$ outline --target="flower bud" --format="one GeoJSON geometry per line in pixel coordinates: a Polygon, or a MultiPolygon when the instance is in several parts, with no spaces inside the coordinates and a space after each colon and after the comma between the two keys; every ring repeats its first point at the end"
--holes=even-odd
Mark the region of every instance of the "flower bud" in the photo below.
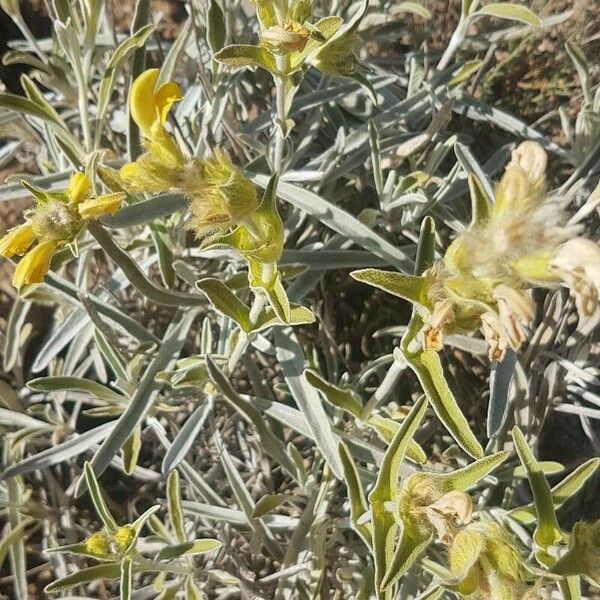
{"type": "Polygon", "coordinates": [[[191,199],[190,204],[191,218],[188,226],[195,234],[198,239],[202,239],[208,234],[214,231],[223,231],[234,226],[258,207],[256,188],[231,161],[228,155],[220,151],[215,151],[214,156],[198,165],[199,176],[192,192],[190,188],[191,199]]]}

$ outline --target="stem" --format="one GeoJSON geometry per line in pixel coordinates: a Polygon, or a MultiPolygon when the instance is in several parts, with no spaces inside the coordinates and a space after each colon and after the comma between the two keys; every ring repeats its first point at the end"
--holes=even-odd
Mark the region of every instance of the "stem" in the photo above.
{"type": "Polygon", "coordinates": [[[466,20],[462,17],[452,35],[452,37],[437,66],[437,70],[440,71],[446,67],[456,52],[465,39],[466,31],[466,20]]]}
{"type": "MultiPolygon", "coordinates": [[[[280,75],[275,76],[276,108],[273,157],[272,172],[282,175],[284,171],[283,157],[285,142],[285,133],[284,129],[287,118],[287,112],[286,108],[287,102],[286,94],[287,72],[287,58],[284,56],[276,56],[277,67],[280,75]]],[[[231,354],[228,364],[228,371],[231,373],[243,354],[248,344],[249,336],[245,334],[241,333],[231,354]]],[[[251,325],[256,322],[262,310],[267,303],[267,299],[264,293],[260,292],[255,294],[249,317],[251,325]]]]}
{"type": "MultiPolygon", "coordinates": [[[[241,332],[239,337],[229,359],[227,367],[230,374],[238,363],[247,347],[250,336],[242,332],[241,332]]],[[[261,293],[257,293],[252,304],[249,317],[251,324],[255,324],[259,316],[267,301],[265,294],[261,293]]]]}

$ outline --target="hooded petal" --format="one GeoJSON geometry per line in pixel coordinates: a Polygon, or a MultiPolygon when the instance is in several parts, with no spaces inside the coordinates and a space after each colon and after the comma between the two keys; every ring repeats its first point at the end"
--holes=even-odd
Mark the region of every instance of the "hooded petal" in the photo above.
{"type": "Polygon", "coordinates": [[[22,255],[28,250],[36,238],[32,225],[28,222],[12,229],[3,236],[0,240],[0,255],[9,258],[16,255],[22,255]]]}
{"type": "Polygon", "coordinates": [[[66,193],[70,201],[74,204],[78,204],[84,200],[89,195],[90,189],[90,183],[88,178],[84,173],[76,172],[71,176],[66,193]]]}
{"type": "Polygon", "coordinates": [[[159,117],[155,97],[155,88],[159,73],[159,69],[148,69],[136,78],[131,87],[129,99],[131,116],[142,132],[147,138],[151,133],[153,124],[159,117]]]}
{"type": "Polygon", "coordinates": [[[165,123],[169,112],[174,104],[182,99],[182,95],[179,86],[173,82],[168,82],[160,86],[161,87],[155,92],[154,99],[161,126],[165,123]]]}
{"type": "Polygon", "coordinates": [[[126,197],[125,192],[118,192],[89,199],[79,204],[78,208],[80,216],[85,220],[94,219],[108,214],[113,215],[117,212],[126,197]]]}
{"type": "Polygon", "coordinates": [[[17,289],[21,289],[25,285],[43,282],[44,278],[50,267],[51,260],[56,250],[57,244],[53,241],[47,241],[38,244],[23,257],[16,266],[13,278],[13,284],[17,289]]]}

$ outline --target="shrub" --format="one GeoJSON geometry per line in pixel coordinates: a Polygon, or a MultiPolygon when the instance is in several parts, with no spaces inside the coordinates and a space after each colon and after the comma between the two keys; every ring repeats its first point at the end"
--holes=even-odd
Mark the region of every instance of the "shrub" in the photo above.
{"type": "Polygon", "coordinates": [[[52,3],[53,38],[37,41],[13,1],[1,4],[27,38],[3,58],[31,69],[20,77],[24,95],[0,94],[0,121],[9,141],[2,152],[8,164],[26,144],[35,147],[35,175],[19,175],[0,188],[0,201],[28,195],[32,204],[0,240],[0,254],[14,264],[13,293],[2,343],[4,375],[0,385],[0,426],[4,433],[0,496],[4,527],[0,561],[9,576],[0,582],[9,597],[180,598],[481,598],[592,597],[600,582],[600,510],[597,501],[582,515],[557,510],[578,493],[590,493],[597,478],[598,414],[596,328],[600,315],[600,250],[598,243],[600,92],[583,50],[573,42],[566,47],[581,84],[582,102],[573,120],[562,110],[565,141],[477,98],[497,45],[530,36],[570,15],[541,18],[524,5],[463,0],[456,28],[443,47],[422,45],[400,54],[388,42],[390,35],[440,18],[415,2],[274,0],[192,2],[178,36],[168,45],[155,31],[148,0],[138,0],[128,35],[110,26],[110,5],[98,0],[52,3]],[[571,413],[581,428],[573,459],[559,447],[543,458],[552,420],[571,413]]]}

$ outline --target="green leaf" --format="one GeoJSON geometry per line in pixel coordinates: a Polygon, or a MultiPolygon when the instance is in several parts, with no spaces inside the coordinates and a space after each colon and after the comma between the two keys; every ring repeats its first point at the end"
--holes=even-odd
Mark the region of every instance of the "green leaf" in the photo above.
{"type": "Polygon", "coordinates": [[[433,534],[422,536],[411,536],[407,530],[403,528],[401,535],[380,585],[381,589],[384,591],[388,589],[406,573],[431,542],[433,538],[433,534]]]}
{"type": "Polygon", "coordinates": [[[527,7],[505,2],[493,3],[481,7],[473,15],[484,15],[496,17],[501,19],[505,19],[518,21],[534,27],[541,27],[542,23],[538,16],[527,7]]]}
{"type": "Polygon", "coordinates": [[[126,38],[114,51],[104,72],[100,84],[98,92],[97,109],[97,116],[95,136],[98,141],[101,134],[111,94],[114,88],[115,82],[121,71],[123,62],[131,55],[133,51],[143,46],[155,29],[154,25],[148,24],[141,28],[131,36],[126,38]]]}
{"type": "Polygon", "coordinates": [[[102,384],[91,380],[75,377],[58,376],[56,377],[44,377],[33,379],[26,384],[31,389],[37,391],[49,392],[60,391],[70,391],[87,393],[96,398],[112,404],[124,404],[127,400],[124,396],[102,384]]]}
{"type": "Polygon", "coordinates": [[[181,543],[186,542],[186,538],[183,517],[183,513],[181,508],[180,487],[179,474],[177,470],[172,470],[167,479],[167,496],[169,517],[174,529],[177,540],[181,543]]]}
{"type": "Polygon", "coordinates": [[[314,323],[316,319],[311,310],[303,306],[294,304],[290,304],[289,322],[285,323],[276,315],[271,306],[262,311],[252,328],[250,333],[258,332],[273,326],[284,326],[289,325],[293,326],[314,323]]]}
{"type": "Polygon", "coordinates": [[[429,303],[427,296],[428,285],[427,278],[422,276],[408,275],[400,273],[369,268],[349,273],[356,280],[367,284],[414,303],[427,307],[429,303]]]}
{"type": "Polygon", "coordinates": [[[217,0],[209,0],[209,4],[207,16],[206,36],[209,48],[213,54],[222,49],[226,39],[226,26],[225,17],[222,9],[217,0]]]}
{"type": "MultiPolygon", "coordinates": [[[[553,504],[556,509],[560,508],[566,501],[580,491],[587,481],[597,470],[600,465],[600,458],[592,458],[582,464],[566,477],[557,484],[551,490],[553,504]]],[[[510,516],[524,525],[534,523],[536,514],[533,504],[511,510],[510,516]]],[[[544,472],[548,472],[544,467],[544,463],[538,463],[544,472]]]]}
{"type": "Polygon", "coordinates": [[[508,452],[502,451],[496,453],[482,458],[462,468],[446,474],[435,475],[433,476],[441,482],[445,492],[458,491],[464,492],[479,482],[507,459],[508,452]]]}
{"type": "Polygon", "coordinates": [[[286,324],[290,324],[291,314],[291,306],[286,292],[281,281],[281,277],[279,272],[273,285],[259,288],[266,293],[271,307],[280,321],[286,324]]]}
{"type": "Polygon", "coordinates": [[[350,506],[350,520],[353,528],[363,540],[369,549],[373,545],[372,535],[372,529],[371,524],[363,523],[360,520],[369,510],[367,502],[355,463],[346,445],[341,441],[338,447],[344,478],[346,484],[350,506]]]}
{"type": "Polygon", "coordinates": [[[360,420],[362,411],[362,405],[356,393],[350,390],[340,388],[328,382],[314,371],[307,369],[305,375],[308,383],[318,390],[323,396],[323,398],[333,406],[349,413],[360,420]]]}
{"type": "Polygon", "coordinates": [[[232,292],[230,288],[218,279],[209,277],[200,280],[196,282],[197,289],[204,293],[208,298],[213,307],[219,312],[234,321],[244,332],[249,333],[253,327],[250,318],[250,309],[232,292]]]}
{"type": "Polygon", "coordinates": [[[171,545],[161,549],[156,556],[156,560],[172,560],[184,556],[191,556],[203,554],[216,550],[222,546],[221,542],[215,539],[200,539],[192,542],[187,542],[175,545],[171,545]]]}
{"type": "Polygon", "coordinates": [[[416,374],[431,405],[438,417],[463,450],[476,459],[484,456],[482,447],[471,430],[468,422],[459,407],[446,381],[438,353],[432,350],[422,351],[413,354],[402,348],[403,355],[407,363],[416,374]]]}
{"type": "Polygon", "coordinates": [[[425,398],[421,397],[411,410],[384,454],[375,485],[369,496],[369,501],[371,509],[371,519],[373,530],[373,552],[375,567],[376,590],[379,599],[382,590],[381,585],[393,557],[395,536],[398,527],[394,518],[388,511],[385,505],[394,499],[397,493],[400,466],[409,443],[424,416],[427,406],[425,398]]]}
{"type": "Polygon", "coordinates": [[[86,461],[84,465],[84,471],[86,483],[94,506],[99,517],[109,532],[114,533],[117,531],[118,527],[116,522],[109,511],[105,503],[100,489],[97,482],[94,472],[90,463],[86,461]]]}
{"type": "Polygon", "coordinates": [[[25,530],[36,522],[33,518],[29,518],[23,520],[15,527],[9,530],[0,541],[0,567],[2,566],[11,547],[14,543],[25,538],[27,534],[26,534],[25,530]]]}
{"type": "Polygon", "coordinates": [[[273,74],[277,74],[278,70],[272,54],[263,47],[243,44],[235,44],[227,46],[215,54],[214,59],[218,62],[234,69],[243,68],[262,68],[273,74]]]}
{"type": "Polygon", "coordinates": [[[121,578],[121,566],[117,563],[96,565],[92,567],[81,569],[63,578],[56,580],[45,587],[45,592],[50,593],[59,592],[68,589],[102,579],[117,580],[121,578]]]}
{"type": "Polygon", "coordinates": [[[536,543],[544,550],[559,541],[562,537],[556,516],[550,487],[544,473],[528,445],[522,432],[518,427],[514,427],[512,431],[513,438],[519,458],[526,470],[533,496],[537,519],[537,524],[534,536],[536,543]]]}
{"type": "Polygon", "coordinates": [[[131,474],[136,467],[141,447],[141,427],[138,425],[133,432],[125,442],[122,447],[123,460],[124,464],[124,469],[127,474],[131,474]]]}
{"type": "Polygon", "coordinates": [[[256,503],[252,514],[253,518],[260,518],[273,510],[285,502],[289,497],[285,494],[267,494],[259,500],[256,503]]]}

